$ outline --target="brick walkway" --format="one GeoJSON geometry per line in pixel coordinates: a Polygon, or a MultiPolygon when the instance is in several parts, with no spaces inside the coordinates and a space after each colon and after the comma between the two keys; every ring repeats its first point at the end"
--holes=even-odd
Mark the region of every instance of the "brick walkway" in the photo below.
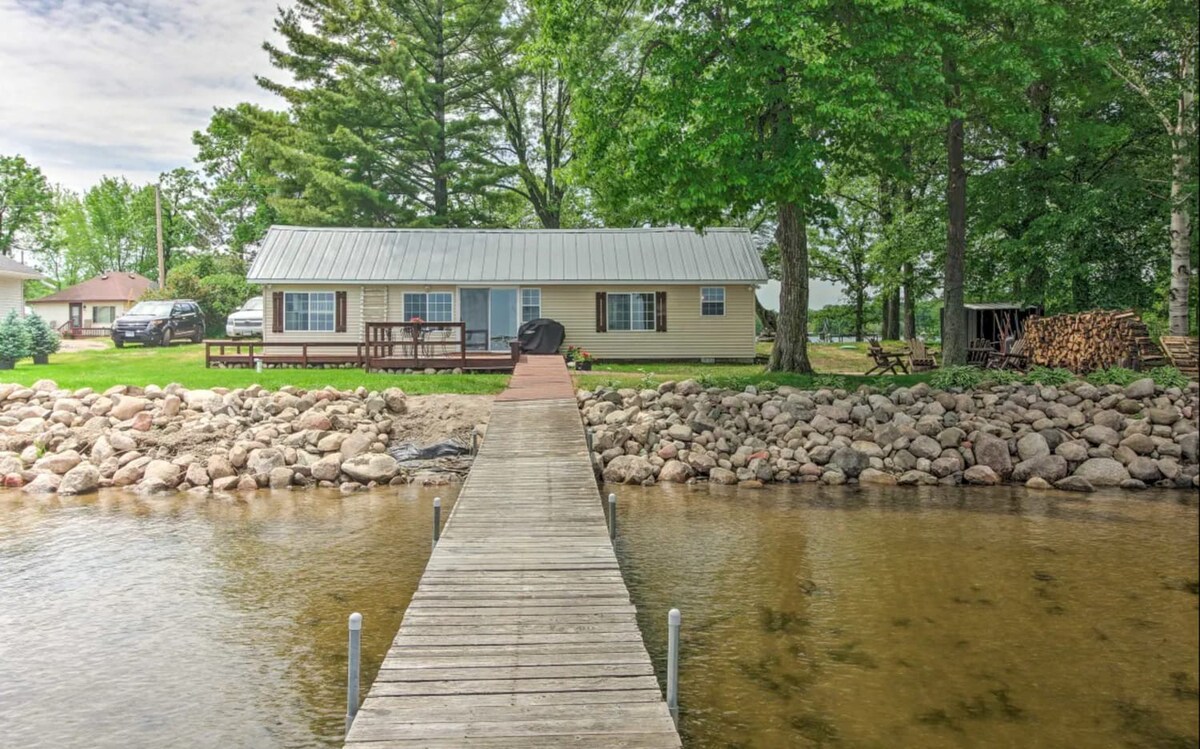
{"type": "Polygon", "coordinates": [[[575,389],[563,357],[556,355],[524,355],[516,366],[507,389],[497,397],[497,401],[516,401],[570,399],[575,399],[575,389]]]}

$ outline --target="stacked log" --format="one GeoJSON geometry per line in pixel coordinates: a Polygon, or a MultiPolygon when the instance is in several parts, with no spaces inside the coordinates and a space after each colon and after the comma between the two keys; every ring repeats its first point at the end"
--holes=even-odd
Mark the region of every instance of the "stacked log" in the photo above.
{"type": "Polygon", "coordinates": [[[1083,374],[1105,368],[1118,367],[1140,370],[1162,365],[1165,359],[1144,323],[1133,310],[1095,310],[1076,314],[1066,314],[1028,320],[1025,327],[1026,349],[1033,363],[1040,366],[1065,368],[1083,374]]]}

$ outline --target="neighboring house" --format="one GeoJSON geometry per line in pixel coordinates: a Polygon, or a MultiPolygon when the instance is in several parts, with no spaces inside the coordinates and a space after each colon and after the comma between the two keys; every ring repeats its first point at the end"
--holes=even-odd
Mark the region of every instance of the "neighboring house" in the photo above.
{"type": "Polygon", "coordinates": [[[24,281],[42,278],[42,274],[35,269],[25,265],[7,256],[0,255],[0,320],[7,316],[9,312],[15,310],[21,315],[25,315],[24,281]]]}
{"type": "Polygon", "coordinates": [[[29,306],[53,326],[60,329],[67,335],[78,336],[89,335],[106,336],[114,320],[126,311],[144,294],[155,286],[154,282],[137,273],[111,271],[45,296],[28,302],[29,306]]]}
{"type": "Polygon", "coordinates": [[[272,227],[248,273],[248,281],[264,286],[264,340],[270,342],[305,341],[355,342],[364,340],[366,322],[405,322],[417,317],[426,322],[464,322],[468,351],[507,351],[522,322],[540,318],[554,319],[565,327],[565,345],[576,345],[603,359],[683,359],[752,360],[755,355],[755,291],[768,277],[747,230],[720,228],[698,233],[689,229],[487,230],[450,229],[345,229],[272,227]]]}

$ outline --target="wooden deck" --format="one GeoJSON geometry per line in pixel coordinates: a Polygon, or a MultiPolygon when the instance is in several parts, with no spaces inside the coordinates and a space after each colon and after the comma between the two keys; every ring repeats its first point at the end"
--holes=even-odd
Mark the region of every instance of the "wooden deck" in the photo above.
{"type": "Polygon", "coordinates": [[[611,546],[576,404],[561,357],[523,357],[513,378],[518,390],[495,403],[486,437],[392,645],[346,740],[347,747],[428,748],[573,747],[603,749],[655,749],[681,746],[635,621],[635,613],[611,546]],[[536,399],[533,388],[543,388],[542,399],[536,399]]]}

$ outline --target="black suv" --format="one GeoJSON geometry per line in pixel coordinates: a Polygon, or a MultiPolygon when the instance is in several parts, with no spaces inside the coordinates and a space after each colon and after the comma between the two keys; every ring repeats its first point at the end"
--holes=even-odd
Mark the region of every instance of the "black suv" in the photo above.
{"type": "Polygon", "coordinates": [[[205,330],[205,320],[199,305],[191,300],[140,301],[112,323],[111,334],[115,346],[119,348],[130,342],[166,346],[176,339],[186,339],[196,342],[202,341],[205,330]]]}

